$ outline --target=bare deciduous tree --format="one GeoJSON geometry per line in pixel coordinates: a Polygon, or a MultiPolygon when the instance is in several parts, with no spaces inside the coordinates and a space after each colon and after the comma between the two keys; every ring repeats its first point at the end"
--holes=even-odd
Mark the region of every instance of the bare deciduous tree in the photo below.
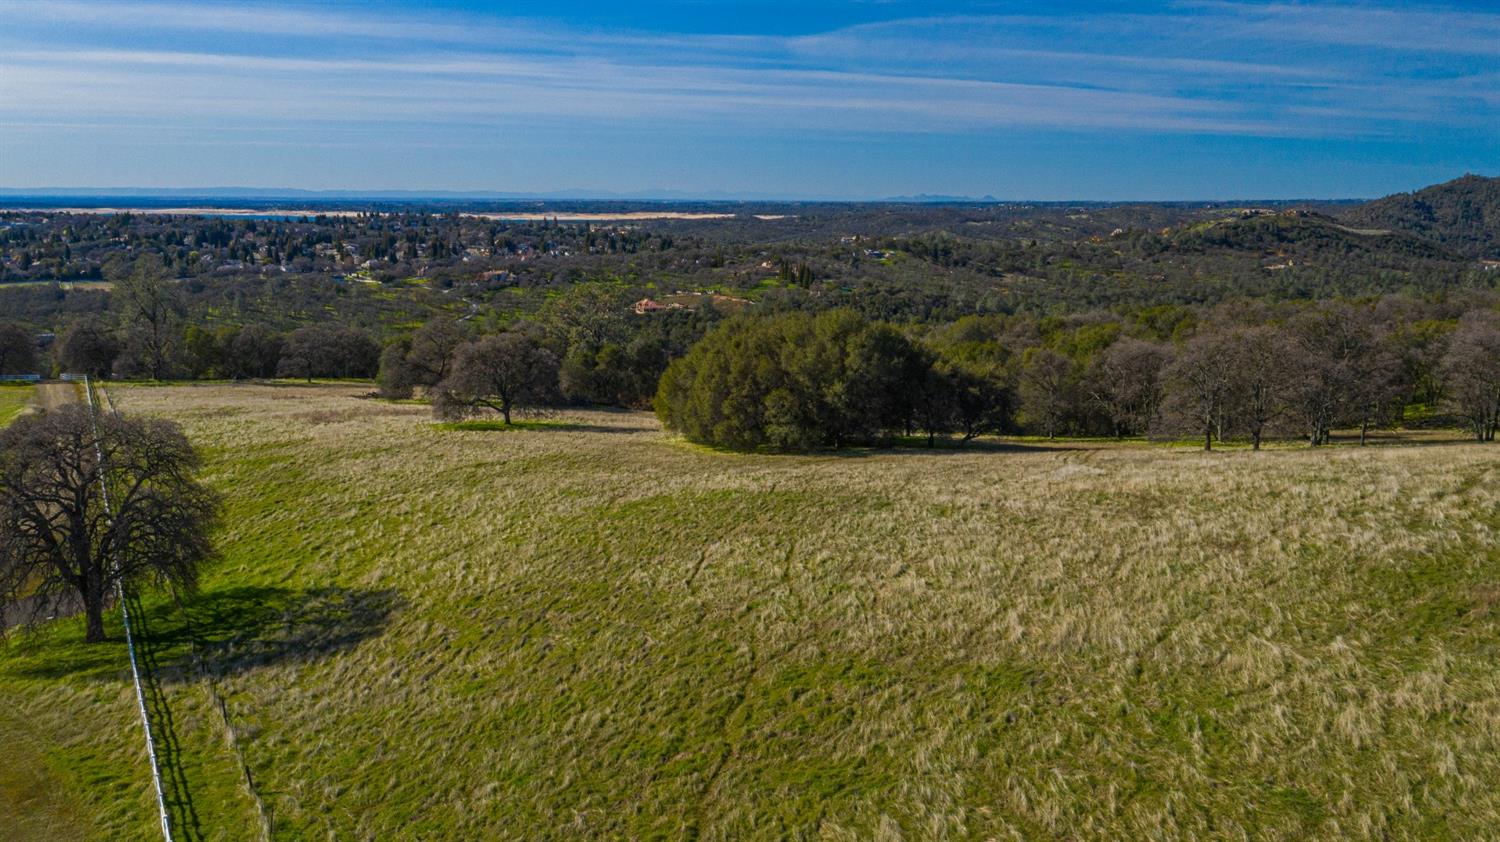
{"type": "Polygon", "coordinates": [[[1042,348],[1030,351],[1027,355],[1020,374],[1019,389],[1022,408],[1028,420],[1051,439],[1057,435],[1072,403],[1073,378],[1072,363],[1067,357],[1053,350],[1042,348]]]}
{"type": "Polygon", "coordinates": [[[112,298],[119,304],[127,330],[125,352],[116,362],[123,375],[143,374],[157,380],[166,378],[171,372],[181,334],[180,325],[186,313],[180,292],[168,275],[166,267],[156,255],[145,255],[128,264],[121,260],[114,261],[104,267],[104,276],[113,282],[112,298]]]}
{"type": "Polygon", "coordinates": [[[1117,437],[1146,431],[1158,413],[1163,395],[1161,375],[1171,358],[1171,348],[1161,344],[1128,337],[1116,341],[1099,354],[1092,365],[1087,381],[1089,396],[1107,417],[1117,437]]]}
{"type": "Polygon", "coordinates": [[[432,386],[447,378],[456,360],[458,349],[471,340],[470,332],[461,323],[447,317],[440,317],[427,322],[412,335],[411,346],[406,358],[410,381],[416,385],[432,386]]]}
{"type": "Polygon", "coordinates": [[[1293,376],[1290,364],[1295,348],[1291,338],[1278,328],[1271,326],[1258,326],[1235,331],[1227,339],[1227,350],[1232,365],[1230,375],[1229,413],[1237,427],[1250,436],[1253,450],[1260,450],[1269,427],[1285,413],[1293,376]]]}
{"type": "Polygon", "coordinates": [[[60,369],[65,372],[88,374],[93,377],[102,378],[110,373],[120,350],[118,342],[110,328],[97,318],[85,317],[73,323],[63,334],[59,341],[56,355],[60,369]]]}
{"type": "Polygon", "coordinates": [[[1340,302],[1325,302],[1293,318],[1290,329],[1297,346],[1297,376],[1290,403],[1294,412],[1304,425],[1311,444],[1315,446],[1327,443],[1332,428],[1340,423],[1360,426],[1362,442],[1370,426],[1385,420],[1397,393],[1392,380],[1399,364],[1377,331],[1369,311],[1340,302]]]}
{"type": "Polygon", "coordinates": [[[528,336],[515,332],[506,332],[466,344],[459,349],[451,374],[436,387],[435,412],[440,417],[451,419],[462,418],[486,408],[499,412],[507,425],[512,424],[512,409],[548,406],[559,400],[559,364],[555,355],[528,336]]]}
{"type": "Polygon", "coordinates": [[[1500,429],[1500,313],[1476,311],[1464,317],[1453,335],[1442,364],[1449,402],[1458,415],[1462,417],[1477,441],[1494,441],[1500,429]]]}
{"type": "Polygon", "coordinates": [[[368,332],[358,328],[331,324],[321,324],[299,328],[287,336],[282,346],[281,357],[277,367],[277,376],[305,378],[310,382],[314,377],[359,378],[368,377],[376,373],[380,349],[368,332]]]}
{"type": "Polygon", "coordinates": [[[1215,331],[1200,334],[1188,342],[1168,367],[1165,376],[1169,387],[1162,411],[1162,426],[1171,431],[1189,431],[1203,434],[1204,450],[1211,450],[1215,436],[1220,435],[1231,394],[1234,371],[1233,344],[1227,335],[1215,331]]]}
{"type": "Polygon", "coordinates": [[[105,417],[97,420],[82,406],[22,418],[0,434],[0,599],[32,598],[40,605],[71,595],[82,605],[86,618],[86,642],[104,640],[103,610],[116,585],[152,579],[193,587],[200,564],[214,554],[210,536],[220,506],[216,495],[193,478],[200,461],[178,426],[167,421],[105,417]],[[101,483],[107,487],[112,511],[106,511],[101,483]]]}

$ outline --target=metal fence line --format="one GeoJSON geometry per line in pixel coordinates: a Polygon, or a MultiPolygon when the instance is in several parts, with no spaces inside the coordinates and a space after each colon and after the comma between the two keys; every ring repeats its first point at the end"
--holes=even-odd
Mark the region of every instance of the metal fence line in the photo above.
{"type": "MultiPolygon", "coordinates": [[[[117,597],[119,599],[137,702],[143,725],[162,831],[166,842],[173,840],[168,812],[165,803],[155,742],[147,709],[134,644],[129,612],[122,579],[116,579],[117,597]]],[[[102,469],[103,461],[102,447],[98,440],[97,408],[94,397],[94,389],[90,378],[86,374],[82,378],[90,412],[94,424],[96,456],[102,469]]],[[[102,500],[107,518],[112,518],[107,485],[104,474],[101,468],[100,483],[102,500]]]]}

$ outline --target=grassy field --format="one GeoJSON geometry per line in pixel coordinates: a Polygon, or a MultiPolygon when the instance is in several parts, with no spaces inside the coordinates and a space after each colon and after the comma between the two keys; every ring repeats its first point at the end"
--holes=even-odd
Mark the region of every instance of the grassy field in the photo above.
{"type": "Polygon", "coordinates": [[[30,385],[20,384],[0,384],[0,428],[5,427],[26,408],[31,399],[34,387],[30,385]]]}
{"type": "MultiPolygon", "coordinates": [[[[995,839],[1255,838],[1470,839],[1492,837],[1500,812],[1500,448],[1465,444],[1224,453],[1101,443],[784,457],[723,454],[673,441],[646,414],[579,414],[512,431],[434,425],[423,408],[359,399],[367,385],[117,387],[122,409],[178,418],[209,457],[207,479],[227,496],[223,554],[184,614],[159,595],[145,599],[159,715],[170,714],[169,800],[189,839],[317,839],[644,838],[995,839]]],[[[0,838],[152,838],[154,809],[121,645],[85,648],[71,620],[0,648],[0,727],[8,771],[0,773],[0,838]]]]}

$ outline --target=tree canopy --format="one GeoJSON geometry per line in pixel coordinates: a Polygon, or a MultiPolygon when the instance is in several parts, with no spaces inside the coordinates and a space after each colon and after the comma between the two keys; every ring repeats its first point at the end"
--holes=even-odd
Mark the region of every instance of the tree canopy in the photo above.
{"type": "Polygon", "coordinates": [[[200,565],[214,554],[211,535],[218,518],[219,498],[194,478],[200,459],[178,426],[168,421],[110,416],[95,419],[87,408],[73,406],[21,418],[0,433],[0,600],[27,597],[39,608],[75,598],[86,616],[86,641],[104,640],[103,610],[117,586],[152,580],[191,588],[196,582],[200,565]]]}

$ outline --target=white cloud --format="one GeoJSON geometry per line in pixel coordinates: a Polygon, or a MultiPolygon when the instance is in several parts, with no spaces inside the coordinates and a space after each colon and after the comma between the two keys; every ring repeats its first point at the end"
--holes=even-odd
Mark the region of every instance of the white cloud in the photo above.
{"type": "Polygon", "coordinates": [[[286,7],[256,8],[165,2],[95,3],[0,0],[0,14],[22,34],[0,34],[0,116],[13,125],[92,121],[139,122],[186,130],[199,123],[251,117],[287,125],[513,123],[530,118],[716,124],[891,132],[1000,131],[1015,127],[1265,135],[1386,134],[1399,122],[1475,123],[1496,117],[1493,76],[1461,66],[1411,79],[1399,61],[1358,53],[1360,45],[1422,50],[1441,27],[1466,27],[1451,42],[1463,44],[1500,29],[1500,15],[1402,12],[1367,8],[1201,3],[1163,15],[1107,14],[1076,18],[1031,15],[939,16],[858,25],[802,37],[579,31],[522,20],[346,13],[286,7]],[[1323,39],[1329,50],[1286,50],[1281,41],[1323,39]],[[175,49],[136,48],[144,34],[175,49]],[[224,34],[276,37],[229,39],[224,34]]]}

